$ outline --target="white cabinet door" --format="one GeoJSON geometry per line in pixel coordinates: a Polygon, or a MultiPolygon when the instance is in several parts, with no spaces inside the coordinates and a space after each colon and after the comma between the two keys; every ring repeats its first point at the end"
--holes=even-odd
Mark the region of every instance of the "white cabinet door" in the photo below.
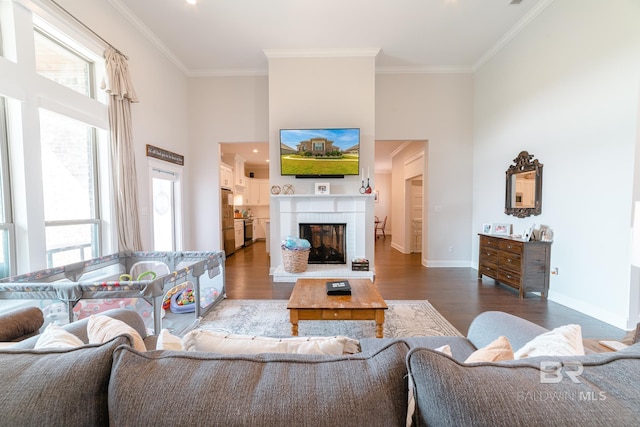
{"type": "Polygon", "coordinates": [[[234,161],[234,171],[235,185],[241,187],[245,187],[246,185],[245,168],[244,164],[245,162],[244,158],[236,155],[234,161]]]}
{"type": "Polygon", "coordinates": [[[270,188],[268,180],[259,180],[258,183],[257,189],[258,205],[262,205],[267,206],[270,204],[270,188]]]}
{"type": "Polygon", "coordinates": [[[250,178],[246,178],[245,181],[246,185],[245,196],[245,205],[249,205],[253,206],[258,205],[257,188],[256,180],[250,178]]]}
{"type": "Polygon", "coordinates": [[[234,224],[235,248],[238,249],[244,245],[244,221],[240,220],[242,221],[235,221],[234,224]]]}
{"type": "Polygon", "coordinates": [[[266,220],[261,218],[254,220],[254,225],[256,225],[254,232],[254,237],[257,239],[265,239],[266,237],[266,230],[265,226],[266,220]]]}
{"type": "Polygon", "coordinates": [[[226,165],[222,164],[220,170],[220,187],[227,189],[232,189],[234,184],[233,172],[232,168],[226,165]]]}

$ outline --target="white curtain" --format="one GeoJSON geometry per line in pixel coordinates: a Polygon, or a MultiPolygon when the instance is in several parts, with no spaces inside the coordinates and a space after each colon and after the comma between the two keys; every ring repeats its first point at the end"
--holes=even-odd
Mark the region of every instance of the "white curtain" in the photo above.
{"type": "Polygon", "coordinates": [[[138,102],[129,74],[126,58],[114,49],[110,48],[105,52],[106,66],[106,75],[102,87],[109,95],[109,113],[112,173],[115,198],[116,222],[118,238],[119,251],[141,251],[142,247],[138,210],[137,176],[136,171],[131,121],[131,103],[138,102]]]}

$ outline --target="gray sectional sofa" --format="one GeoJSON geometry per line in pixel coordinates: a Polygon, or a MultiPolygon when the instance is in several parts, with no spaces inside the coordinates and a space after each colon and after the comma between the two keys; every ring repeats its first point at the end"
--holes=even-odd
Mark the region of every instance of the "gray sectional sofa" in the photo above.
{"type": "MultiPolygon", "coordinates": [[[[119,426],[206,425],[237,426],[397,426],[406,424],[408,407],[413,425],[509,425],[636,425],[640,415],[640,343],[620,352],[561,358],[533,358],[525,361],[467,364],[461,362],[474,351],[504,334],[516,349],[547,329],[502,312],[485,312],[471,323],[467,337],[415,337],[404,339],[364,339],[360,341],[362,353],[337,357],[293,354],[224,355],[210,353],[155,350],[155,337],[144,338],[149,352],[136,352],[125,335],[101,345],[88,345],[70,350],[33,350],[37,336],[23,341],[12,348],[0,350],[0,424],[10,425],[119,426]],[[562,369],[580,369],[578,384],[565,376],[552,383],[541,381],[541,360],[559,362],[562,369]],[[446,344],[451,346],[453,358],[432,350],[446,344]]],[[[144,324],[135,312],[116,309],[108,315],[125,321],[144,336],[144,324]]],[[[86,342],[86,320],[65,327],[86,342]]]]}

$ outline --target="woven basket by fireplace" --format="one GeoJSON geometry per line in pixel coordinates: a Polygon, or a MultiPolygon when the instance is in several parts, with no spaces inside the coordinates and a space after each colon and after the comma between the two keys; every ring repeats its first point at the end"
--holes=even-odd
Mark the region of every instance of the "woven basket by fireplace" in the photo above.
{"type": "Polygon", "coordinates": [[[290,249],[283,246],[281,248],[282,250],[283,264],[285,272],[292,273],[298,273],[306,271],[307,267],[310,250],[309,248],[301,249],[290,249]]]}

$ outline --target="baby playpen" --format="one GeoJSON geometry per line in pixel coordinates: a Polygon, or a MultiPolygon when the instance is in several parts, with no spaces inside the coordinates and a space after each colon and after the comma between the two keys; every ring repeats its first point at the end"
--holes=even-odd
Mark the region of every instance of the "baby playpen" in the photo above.
{"type": "Polygon", "coordinates": [[[0,280],[0,300],[21,300],[21,305],[33,305],[41,308],[45,317],[45,326],[49,323],[63,324],[114,308],[122,308],[134,310],[143,318],[150,332],[157,333],[164,328],[171,330],[175,335],[180,335],[196,326],[201,318],[225,297],[224,251],[212,252],[122,252],[90,260],[15,276],[0,280]]]}

